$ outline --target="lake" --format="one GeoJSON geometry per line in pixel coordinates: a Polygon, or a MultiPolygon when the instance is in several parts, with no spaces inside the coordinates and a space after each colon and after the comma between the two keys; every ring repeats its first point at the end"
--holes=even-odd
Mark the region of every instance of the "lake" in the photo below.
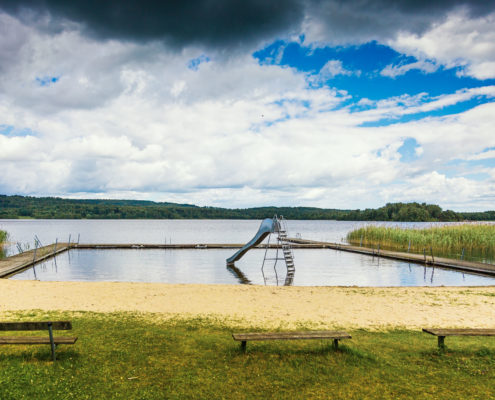
{"type": "MultiPolygon", "coordinates": [[[[277,262],[269,261],[261,271],[265,250],[252,250],[236,263],[236,269],[227,269],[225,260],[236,250],[165,250],[161,249],[103,250],[92,250],[74,249],[16,275],[12,279],[30,279],[64,281],[112,281],[190,283],[234,284],[243,283],[278,285],[286,284],[286,268],[283,260],[277,262]]],[[[261,221],[249,220],[0,220],[0,229],[8,231],[11,244],[6,248],[9,255],[17,252],[16,243],[33,248],[34,234],[44,245],[59,241],[76,241],[78,237],[81,243],[144,243],[148,244],[165,243],[247,243],[257,231],[261,221]]],[[[494,278],[423,266],[415,264],[326,249],[294,249],[296,271],[290,284],[301,286],[319,285],[324,286],[478,286],[495,284],[494,278]]],[[[345,236],[351,230],[370,223],[366,222],[325,221],[286,221],[290,236],[300,235],[306,239],[336,242],[345,242],[345,236]]],[[[380,225],[405,226],[430,226],[432,223],[385,223],[380,225]]],[[[269,256],[275,256],[274,250],[270,250],[269,256]]]]}

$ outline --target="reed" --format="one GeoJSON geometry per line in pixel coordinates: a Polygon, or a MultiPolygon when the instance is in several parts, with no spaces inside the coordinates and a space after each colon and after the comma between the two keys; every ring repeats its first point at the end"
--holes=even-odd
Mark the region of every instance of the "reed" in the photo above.
{"type": "Polygon", "coordinates": [[[421,229],[377,226],[369,225],[350,232],[346,237],[350,244],[362,244],[367,247],[375,247],[379,245],[383,248],[400,251],[409,250],[416,253],[422,253],[425,249],[428,253],[432,251],[437,255],[452,257],[465,257],[473,259],[482,259],[495,260],[495,225],[484,223],[461,223],[452,225],[434,226],[421,229]]]}
{"type": "Polygon", "coordinates": [[[5,256],[5,255],[3,247],[4,244],[7,240],[8,235],[7,232],[0,230],[0,258],[6,257],[5,256]]]}

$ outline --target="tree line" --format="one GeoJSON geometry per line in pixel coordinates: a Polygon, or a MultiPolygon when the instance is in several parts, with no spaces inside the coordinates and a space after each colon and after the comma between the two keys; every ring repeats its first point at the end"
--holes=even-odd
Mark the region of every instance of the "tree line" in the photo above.
{"type": "Polygon", "coordinates": [[[0,219],[34,218],[39,219],[261,219],[278,215],[283,215],[286,219],[315,220],[380,221],[455,221],[470,220],[474,221],[495,220],[495,211],[475,212],[455,212],[451,210],[442,210],[441,206],[423,203],[389,203],[378,209],[352,210],[327,209],[312,207],[260,207],[241,209],[233,209],[214,207],[200,207],[195,205],[135,200],[66,199],[55,197],[45,197],[15,196],[0,195],[0,219]]]}

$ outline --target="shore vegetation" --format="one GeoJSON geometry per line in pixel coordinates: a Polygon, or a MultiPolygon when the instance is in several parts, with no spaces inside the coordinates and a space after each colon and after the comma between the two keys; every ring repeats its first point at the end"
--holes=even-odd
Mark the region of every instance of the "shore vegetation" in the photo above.
{"type": "Polygon", "coordinates": [[[237,208],[203,207],[187,204],[183,204],[137,200],[68,199],[49,197],[10,196],[0,195],[0,219],[19,219],[23,218],[46,219],[261,219],[278,215],[283,215],[286,219],[299,220],[336,220],[359,221],[449,221],[472,220],[495,220],[495,211],[490,211],[475,213],[461,213],[443,209],[437,205],[422,203],[389,203],[382,207],[376,209],[354,210],[327,209],[312,207],[273,207],[237,208]]]}
{"type": "Polygon", "coordinates": [[[2,258],[5,256],[3,248],[4,245],[7,240],[8,236],[7,232],[0,230],[0,258],[2,258]]]}
{"type": "Polygon", "coordinates": [[[376,226],[369,225],[352,231],[346,236],[350,244],[376,248],[379,244],[381,248],[399,251],[408,251],[417,253],[432,252],[436,255],[457,258],[466,258],[481,259],[485,258],[494,259],[495,251],[495,224],[483,223],[461,223],[441,226],[434,226],[422,229],[376,226]]]}
{"type": "Polygon", "coordinates": [[[418,331],[398,330],[375,332],[363,330],[350,331],[353,338],[342,342],[337,351],[333,350],[330,341],[289,341],[249,342],[245,355],[241,352],[239,343],[233,341],[231,334],[234,329],[216,320],[204,319],[163,320],[152,315],[123,313],[84,313],[25,311],[8,313],[8,320],[72,320],[74,330],[70,333],[79,337],[75,345],[57,347],[57,362],[51,363],[50,346],[0,346],[0,398],[4,400],[35,399],[250,399],[270,398],[277,399],[434,399],[472,398],[489,399],[495,395],[495,342],[488,337],[449,338],[444,352],[438,350],[436,338],[418,331]]]}

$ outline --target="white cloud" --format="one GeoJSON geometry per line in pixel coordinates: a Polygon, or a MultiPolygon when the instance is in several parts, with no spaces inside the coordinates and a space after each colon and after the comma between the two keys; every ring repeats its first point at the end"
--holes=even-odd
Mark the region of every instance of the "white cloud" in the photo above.
{"type": "Polygon", "coordinates": [[[333,60],[328,60],[325,64],[320,70],[318,74],[309,74],[307,77],[307,81],[312,85],[319,86],[324,85],[328,83],[331,85],[329,81],[338,76],[353,76],[351,75],[359,76],[362,72],[358,70],[353,71],[345,68],[341,60],[333,60]]]}
{"type": "Polygon", "coordinates": [[[377,121],[384,118],[397,119],[402,116],[421,113],[425,113],[441,109],[479,97],[485,97],[490,99],[495,98],[495,86],[486,86],[468,89],[461,89],[453,93],[432,97],[428,96],[425,92],[413,96],[407,95],[403,95],[382,100],[374,101],[367,99],[362,100],[357,104],[367,106],[373,106],[372,108],[353,115],[352,118],[361,119],[366,122],[373,121],[377,121]]]}
{"type": "Polygon", "coordinates": [[[409,4],[402,2],[396,2],[392,5],[385,2],[341,2],[329,1],[324,3],[314,1],[307,9],[301,28],[304,33],[304,43],[308,46],[315,47],[363,44],[374,40],[388,45],[403,54],[414,56],[418,61],[404,65],[387,65],[380,74],[394,78],[414,68],[429,74],[442,66],[449,68],[460,68],[458,73],[480,79],[495,78],[495,14],[492,2],[478,3],[468,2],[464,5],[460,2],[440,3],[436,2],[409,4]],[[473,7],[480,9],[473,13],[473,7]]]}
{"type": "Polygon", "coordinates": [[[433,60],[444,65],[448,68],[463,67],[462,73],[480,79],[495,78],[495,13],[485,15],[477,17],[470,17],[464,8],[451,13],[444,21],[435,23],[432,27],[422,34],[415,34],[403,31],[396,38],[388,40],[388,44],[401,53],[412,55],[421,60],[428,59],[433,60]]]}
{"type": "Polygon", "coordinates": [[[495,150],[488,150],[468,157],[465,159],[470,160],[483,160],[488,159],[495,158],[495,150]]]}
{"type": "Polygon", "coordinates": [[[443,174],[433,171],[413,178],[402,184],[396,185],[390,188],[385,188],[381,190],[381,195],[390,201],[397,201],[398,198],[404,201],[417,201],[421,202],[426,198],[433,200],[435,203],[444,205],[447,208],[467,211],[484,209],[485,210],[493,209],[495,197],[495,181],[489,183],[470,180],[463,177],[455,177],[449,178],[443,174]]]}
{"type": "Polygon", "coordinates": [[[425,73],[430,73],[434,72],[438,69],[438,65],[427,60],[421,60],[416,62],[400,65],[393,65],[391,64],[386,66],[380,73],[381,75],[393,78],[406,74],[408,71],[416,69],[421,71],[425,73]]]}
{"type": "Polygon", "coordinates": [[[39,151],[42,141],[34,136],[21,136],[7,137],[0,134],[0,162],[15,162],[24,160],[27,158],[38,161],[43,158],[43,154],[39,151]]]}
{"type": "MultiPolygon", "coordinates": [[[[83,36],[76,30],[62,31],[49,37],[0,14],[12,29],[23,33],[15,46],[0,38],[0,49],[10,56],[8,64],[2,57],[0,80],[0,124],[34,132],[23,136],[0,134],[0,192],[11,193],[84,197],[142,198],[231,207],[261,205],[304,205],[347,208],[382,205],[387,200],[418,199],[458,208],[485,208],[493,191],[493,180],[477,183],[465,178],[448,178],[441,171],[452,159],[467,159],[495,145],[493,130],[494,103],[484,104],[461,114],[375,128],[359,127],[364,122],[434,110],[479,96],[494,97],[494,86],[466,90],[432,98],[425,93],[415,96],[403,96],[375,102],[366,99],[359,103],[375,108],[351,113],[343,104],[350,96],[327,88],[309,89],[306,75],[290,68],[259,64],[249,55],[226,58],[208,54],[210,61],[196,70],[187,69],[188,61],[204,53],[193,47],[172,53],[156,44],[141,45],[108,41],[99,43],[83,36]],[[412,164],[401,163],[398,151],[405,138],[415,138],[421,158],[412,164]],[[36,76],[61,76],[58,81],[44,88],[36,84],[36,76]]],[[[326,68],[329,74],[350,74],[334,59],[326,68]]]]}
{"type": "Polygon", "coordinates": [[[336,76],[341,75],[347,76],[355,74],[359,74],[359,72],[355,72],[348,70],[343,67],[342,61],[338,60],[330,60],[321,68],[320,73],[324,79],[330,79],[336,76]]]}

